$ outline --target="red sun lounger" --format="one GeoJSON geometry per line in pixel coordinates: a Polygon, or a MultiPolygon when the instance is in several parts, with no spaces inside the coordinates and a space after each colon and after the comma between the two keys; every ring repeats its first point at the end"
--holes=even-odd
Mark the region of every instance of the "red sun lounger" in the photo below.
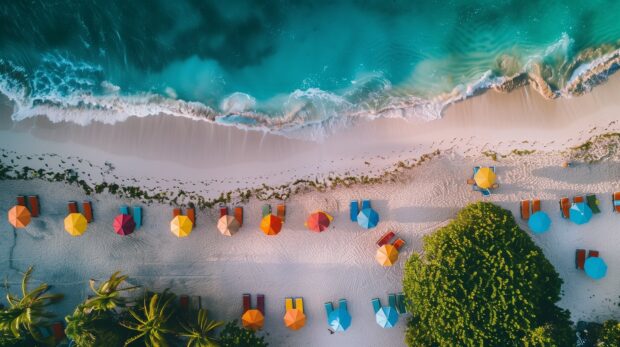
{"type": "Polygon", "coordinates": [[[406,243],[403,239],[399,238],[398,239],[394,241],[393,246],[398,250],[400,250],[406,243]]]}
{"type": "Polygon", "coordinates": [[[30,206],[30,210],[32,218],[33,217],[38,217],[40,213],[39,201],[38,196],[34,195],[30,195],[32,196],[28,196],[28,202],[30,206]]]}
{"type": "Polygon", "coordinates": [[[581,203],[585,202],[585,200],[583,196],[577,196],[573,197],[573,202],[576,203],[581,203]]]}
{"type": "Polygon", "coordinates": [[[179,306],[182,311],[188,311],[189,309],[189,296],[187,295],[180,295],[179,300],[179,306]]]}
{"type": "Polygon", "coordinates": [[[588,253],[588,258],[593,257],[599,257],[599,251],[593,250],[589,250],[588,253]]]}
{"type": "Polygon", "coordinates": [[[277,215],[281,220],[284,224],[285,220],[286,208],[284,204],[278,204],[276,208],[277,210],[277,215]]]}
{"type": "Polygon", "coordinates": [[[177,216],[181,215],[181,209],[179,208],[174,208],[173,211],[173,218],[177,216]]]}
{"type": "Polygon", "coordinates": [[[262,294],[258,294],[257,297],[257,308],[264,316],[265,314],[265,296],[262,294]]]}
{"type": "Polygon", "coordinates": [[[240,227],[242,226],[243,222],[243,208],[239,206],[234,208],[234,215],[235,219],[239,222],[240,227]]]}
{"type": "Polygon", "coordinates": [[[68,213],[78,213],[77,202],[73,201],[69,201],[67,206],[68,210],[68,213]]]}
{"type": "Polygon", "coordinates": [[[563,218],[568,219],[570,215],[569,216],[571,204],[570,201],[567,197],[563,197],[560,201],[560,206],[561,214],[563,218]]]}
{"type": "Polygon", "coordinates": [[[83,206],[84,216],[85,216],[88,223],[91,223],[93,220],[93,214],[92,205],[90,201],[85,201],[83,202],[83,206]]]}
{"type": "Polygon", "coordinates": [[[532,201],[532,213],[535,213],[541,211],[541,203],[540,199],[535,199],[533,200],[532,201]]]}
{"type": "Polygon", "coordinates": [[[56,343],[60,343],[61,341],[65,339],[66,335],[65,334],[63,325],[62,321],[56,321],[51,325],[51,329],[54,340],[56,343]]]}
{"type": "Polygon", "coordinates": [[[585,249],[577,249],[576,252],[575,261],[575,265],[577,269],[583,270],[584,268],[585,261],[586,257],[586,253],[585,249]]]}
{"type": "Polygon", "coordinates": [[[390,231],[388,231],[376,242],[377,246],[380,247],[386,244],[395,236],[394,232],[390,231]]]}
{"type": "Polygon", "coordinates": [[[191,207],[189,208],[187,208],[186,213],[187,216],[191,221],[195,228],[196,225],[195,220],[195,209],[191,207]]]}
{"type": "Polygon", "coordinates": [[[228,215],[228,210],[227,206],[220,206],[219,211],[220,209],[220,218],[224,216],[228,215]]]}
{"type": "Polygon", "coordinates": [[[250,294],[243,294],[243,313],[247,312],[246,311],[250,310],[251,306],[251,298],[250,294]]]}
{"type": "Polygon", "coordinates": [[[520,213],[521,219],[526,220],[526,221],[529,220],[530,214],[530,200],[521,200],[520,205],[520,213]]]}
{"type": "Polygon", "coordinates": [[[22,206],[26,206],[26,200],[25,196],[18,196],[16,197],[17,205],[22,206]]]}

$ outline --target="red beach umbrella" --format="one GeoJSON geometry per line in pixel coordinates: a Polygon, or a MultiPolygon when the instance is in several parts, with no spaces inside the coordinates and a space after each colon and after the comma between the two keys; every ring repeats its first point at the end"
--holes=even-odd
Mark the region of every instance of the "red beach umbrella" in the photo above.
{"type": "Polygon", "coordinates": [[[131,215],[124,214],[120,214],[115,217],[113,224],[114,231],[121,236],[125,236],[131,234],[134,230],[136,226],[134,219],[131,215]]]}
{"type": "Polygon", "coordinates": [[[308,229],[315,232],[323,232],[329,227],[330,223],[333,218],[328,214],[322,211],[319,211],[314,213],[310,214],[305,224],[308,229]]]}

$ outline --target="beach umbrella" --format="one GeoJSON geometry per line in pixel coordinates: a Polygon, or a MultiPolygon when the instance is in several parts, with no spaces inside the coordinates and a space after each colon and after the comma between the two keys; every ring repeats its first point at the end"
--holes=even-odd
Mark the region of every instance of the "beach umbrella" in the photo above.
{"type": "Polygon", "coordinates": [[[328,321],[330,326],[333,331],[346,331],[351,324],[351,317],[347,310],[340,308],[337,309],[332,311],[328,315],[328,321]]]}
{"type": "Polygon", "coordinates": [[[70,213],[64,220],[64,225],[65,229],[70,235],[75,236],[80,236],[86,231],[88,222],[83,214],[79,213],[70,213]]]}
{"type": "Polygon", "coordinates": [[[392,266],[398,259],[399,252],[394,245],[387,244],[380,247],[379,248],[376,253],[376,260],[383,266],[392,266]]]}
{"type": "Polygon", "coordinates": [[[264,316],[259,310],[255,309],[251,309],[247,311],[242,315],[242,323],[244,327],[250,329],[255,330],[262,329],[264,322],[264,316]]]}
{"type": "Polygon", "coordinates": [[[377,212],[370,208],[366,208],[361,210],[358,214],[357,219],[358,224],[362,227],[368,229],[376,227],[379,221],[379,216],[377,212]]]}
{"type": "Polygon", "coordinates": [[[130,235],[135,229],[136,225],[134,220],[132,216],[127,214],[120,214],[115,217],[113,224],[113,228],[116,233],[122,236],[130,235]]]}
{"type": "Polygon", "coordinates": [[[481,167],[476,173],[474,177],[475,182],[477,186],[483,189],[487,189],[492,187],[496,179],[496,175],[491,168],[487,167],[481,167]]]}
{"type": "Polygon", "coordinates": [[[573,203],[569,211],[569,216],[570,220],[576,224],[581,225],[589,222],[592,216],[592,211],[589,206],[584,203],[573,203]]]}
{"type": "Polygon", "coordinates": [[[590,277],[597,280],[602,278],[606,276],[607,266],[603,259],[598,257],[590,257],[586,259],[584,266],[585,273],[590,277]]]}
{"type": "Polygon", "coordinates": [[[238,220],[234,217],[229,215],[223,215],[218,221],[217,228],[223,235],[227,236],[231,236],[236,233],[239,229],[240,228],[240,224],[238,220]]]}
{"type": "Polygon", "coordinates": [[[297,309],[290,309],[286,311],[283,319],[285,326],[293,330],[298,330],[302,328],[305,324],[306,320],[306,316],[301,310],[297,309]]]}
{"type": "Polygon", "coordinates": [[[8,218],[9,222],[13,227],[18,228],[24,228],[30,223],[31,219],[31,213],[25,206],[17,205],[13,207],[8,211],[8,218]]]}
{"type": "Polygon", "coordinates": [[[189,217],[182,215],[178,215],[173,218],[170,224],[170,228],[172,233],[179,238],[185,237],[189,236],[193,228],[193,224],[189,217]]]}
{"type": "Polygon", "coordinates": [[[383,328],[391,328],[395,326],[399,319],[399,315],[395,308],[389,306],[382,307],[375,315],[376,320],[377,324],[383,328]]]}
{"type": "Polygon", "coordinates": [[[329,227],[330,223],[333,219],[333,217],[326,213],[322,211],[318,211],[311,214],[305,222],[305,226],[311,231],[320,232],[325,231],[329,227]]]}
{"type": "Polygon", "coordinates": [[[282,224],[282,220],[277,216],[270,214],[261,219],[260,228],[266,235],[277,235],[281,230],[282,224]]]}
{"type": "Polygon", "coordinates": [[[549,230],[551,224],[551,220],[546,212],[538,211],[531,215],[528,221],[528,225],[531,230],[535,233],[543,233],[549,230]]]}

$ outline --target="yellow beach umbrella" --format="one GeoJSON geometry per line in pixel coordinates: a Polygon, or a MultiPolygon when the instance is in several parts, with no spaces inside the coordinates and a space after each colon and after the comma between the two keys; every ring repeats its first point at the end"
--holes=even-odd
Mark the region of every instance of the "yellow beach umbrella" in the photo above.
{"type": "Polygon", "coordinates": [[[79,213],[70,213],[64,220],[64,226],[66,231],[72,236],[80,236],[86,231],[88,222],[83,214],[79,213]]]}
{"type": "Polygon", "coordinates": [[[262,329],[264,322],[264,316],[259,310],[255,309],[251,309],[247,311],[242,315],[242,323],[244,327],[250,329],[255,330],[262,329]]]}
{"type": "Polygon", "coordinates": [[[17,205],[13,207],[8,211],[8,218],[9,222],[13,227],[18,228],[24,228],[30,223],[31,219],[31,213],[25,206],[17,205]]]}
{"type": "Polygon", "coordinates": [[[182,215],[178,215],[173,218],[170,224],[170,228],[172,233],[179,238],[185,237],[189,236],[193,228],[193,224],[189,217],[182,215]]]}
{"type": "Polygon", "coordinates": [[[392,244],[387,244],[382,246],[377,250],[375,259],[383,266],[392,266],[398,259],[399,252],[392,244]]]}
{"type": "Polygon", "coordinates": [[[481,188],[486,189],[491,188],[495,182],[496,178],[496,176],[492,169],[488,167],[483,167],[478,170],[474,177],[477,186],[481,188]]]}
{"type": "Polygon", "coordinates": [[[240,223],[239,222],[235,217],[227,215],[223,215],[218,221],[217,227],[220,232],[224,235],[227,236],[231,236],[238,231],[240,227],[240,223]]]}

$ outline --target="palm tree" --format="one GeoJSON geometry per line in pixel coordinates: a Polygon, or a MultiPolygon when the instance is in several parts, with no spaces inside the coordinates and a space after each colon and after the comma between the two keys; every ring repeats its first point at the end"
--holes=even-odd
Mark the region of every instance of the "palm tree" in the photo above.
{"type": "Polygon", "coordinates": [[[62,298],[62,294],[45,294],[50,288],[46,283],[42,283],[32,291],[28,291],[28,284],[34,267],[29,267],[24,274],[21,284],[21,298],[7,292],[7,300],[9,307],[0,311],[0,333],[7,336],[11,335],[17,339],[27,338],[27,334],[37,341],[44,343],[48,343],[54,338],[43,339],[38,328],[44,324],[46,319],[53,317],[51,313],[46,310],[46,307],[54,303],[62,298]]]}
{"type": "Polygon", "coordinates": [[[125,299],[120,296],[121,292],[135,289],[139,286],[133,286],[119,289],[119,286],[124,283],[128,276],[126,275],[120,275],[119,270],[118,272],[113,273],[108,280],[100,284],[98,288],[95,288],[95,280],[91,279],[89,282],[90,287],[95,294],[92,298],[88,299],[84,304],[86,312],[87,313],[93,310],[105,311],[110,310],[114,310],[118,307],[125,307],[125,299]]]}
{"type": "Polygon", "coordinates": [[[187,325],[182,323],[180,323],[185,332],[179,334],[180,336],[188,338],[187,347],[218,347],[219,345],[216,339],[211,336],[213,330],[223,325],[223,322],[210,320],[208,318],[206,309],[199,309],[197,316],[197,320],[196,324],[187,325]]]}
{"type": "Polygon", "coordinates": [[[149,295],[145,295],[142,310],[137,312],[131,309],[128,311],[134,321],[130,322],[120,323],[125,327],[139,333],[132,337],[125,342],[125,346],[142,339],[145,346],[150,347],[168,347],[168,337],[174,333],[168,326],[168,322],[175,310],[169,305],[175,297],[174,295],[165,291],[160,298],[160,294],[152,294],[149,300],[149,295]]]}

